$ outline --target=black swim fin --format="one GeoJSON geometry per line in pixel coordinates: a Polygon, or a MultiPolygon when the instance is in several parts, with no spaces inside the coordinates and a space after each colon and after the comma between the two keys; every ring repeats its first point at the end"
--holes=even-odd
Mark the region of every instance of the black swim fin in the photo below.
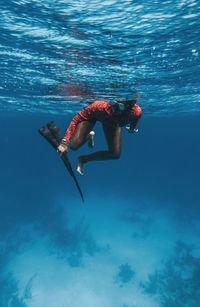
{"type": "MultiPolygon", "coordinates": [[[[47,124],[49,130],[48,130],[44,127],[43,127],[38,130],[41,135],[52,145],[55,150],[57,150],[57,148],[60,142],[61,138],[59,134],[59,130],[52,122],[47,124]]],[[[65,165],[69,173],[73,179],[80,194],[82,200],[84,203],[84,198],[79,184],[76,178],[72,168],[69,160],[66,154],[62,154],[60,157],[65,165]]]]}
{"type": "Polygon", "coordinates": [[[57,148],[59,144],[59,142],[53,137],[52,136],[50,132],[44,127],[42,127],[38,129],[38,132],[51,144],[54,148],[55,149],[57,150],[57,148]]]}
{"type": "Polygon", "coordinates": [[[51,122],[47,123],[47,126],[52,135],[57,141],[59,144],[61,141],[60,130],[55,124],[52,120],[51,122]]]}

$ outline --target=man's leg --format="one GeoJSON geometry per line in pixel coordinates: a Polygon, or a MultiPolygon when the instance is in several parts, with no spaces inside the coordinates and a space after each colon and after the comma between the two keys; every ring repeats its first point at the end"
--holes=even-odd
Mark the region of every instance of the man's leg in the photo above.
{"type": "Polygon", "coordinates": [[[78,159],[79,163],[78,166],[77,171],[82,174],[83,172],[83,165],[88,162],[90,161],[105,160],[118,159],[120,158],[121,150],[121,128],[116,126],[103,124],[103,128],[105,136],[108,146],[108,150],[104,151],[98,151],[92,154],[81,156],[78,159]]]}
{"type": "Polygon", "coordinates": [[[84,121],[79,123],[70,142],[70,149],[75,150],[76,150],[82,146],[88,140],[88,136],[90,132],[93,128],[95,123],[93,123],[88,121],[84,121]]]}

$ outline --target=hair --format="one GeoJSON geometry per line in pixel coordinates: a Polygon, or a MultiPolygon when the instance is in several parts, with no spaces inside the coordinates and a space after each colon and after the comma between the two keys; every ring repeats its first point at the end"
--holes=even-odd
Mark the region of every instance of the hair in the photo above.
{"type": "Polygon", "coordinates": [[[137,102],[138,98],[134,98],[130,99],[129,97],[129,99],[125,98],[123,99],[116,99],[117,104],[118,103],[129,104],[133,104],[133,105],[137,102]]]}

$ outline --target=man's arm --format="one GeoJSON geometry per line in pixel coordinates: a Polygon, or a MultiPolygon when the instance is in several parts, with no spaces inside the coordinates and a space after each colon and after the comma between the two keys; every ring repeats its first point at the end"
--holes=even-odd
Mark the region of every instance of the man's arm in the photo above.
{"type": "Polygon", "coordinates": [[[142,111],[141,107],[135,104],[132,109],[131,112],[130,126],[129,126],[127,130],[131,133],[136,132],[138,132],[138,128],[137,130],[136,127],[140,118],[141,118],[143,112],[142,111]]]}
{"type": "Polygon", "coordinates": [[[136,127],[141,116],[137,117],[133,117],[135,118],[130,122],[130,125],[126,127],[126,128],[130,134],[131,133],[138,132],[138,128],[137,130],[136,127]]]}
{"type": "Polygon", "coordinates": [[[58,147],[58,152],[62,153],[61,154],[67,151],[68,151],[68,146],[71,138],[74,133],[76,128],[78,124],[81,120],[79,113],[74,116],[74,117],[71,121],[65,133],[63,138],[60,143],[58,147]]]}
{"type": "Polygon", "coordinates": [[[81,123],[82,118],[80,114],[80,111],[79,113],[75,115],[73,119],[71,121],[64,135],[63,140],[65,140],[68,144],[70,140],[75,131],[77,126],[79,123],[80,121],[81,123]]]}
{"type": "Polygon", "coordinates": [[[87,107],[83,109],[78,113],[74,116],[65,132],[63,139],[62,138],[61,142],[58,147],[58,151],[62,153],[66,152],[68,149],[69,144],[72,137],[75,131],[77,126],[81,121],[88,120],[92,117],[92,110],[90,110],[90,106],[87,106],[87,107]]]}

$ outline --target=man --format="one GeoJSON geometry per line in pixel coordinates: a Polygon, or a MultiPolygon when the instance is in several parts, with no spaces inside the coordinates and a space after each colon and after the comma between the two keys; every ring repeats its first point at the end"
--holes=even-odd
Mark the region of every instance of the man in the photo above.
{"type": "Polygon", "coordinates": [[[78,157],[78,162],[77,171],[83,176],[83,168],[84,164],[90,161],[102,160],[119,159],[121,152],[121,127],[129,125],[126,129],[130,132],[134,132],[138,121],[142,114],[142,110],[136,103],[138,98],[133,98],[129,100],[117,100],[113,105],[106,101],[100,100],[95,101],[91,104],[83,109],[77,114],[75,116],[70,123],[62,140],[58,147],[58,151],[61,155],[69,149],[76,150],[88,141],[89,148],[94,146],[94,134],[93,128],[97,120],[100,121],[103,127],[104,133],[108,146],[108,150],[94,152],[94,153],[78,157]]]}

